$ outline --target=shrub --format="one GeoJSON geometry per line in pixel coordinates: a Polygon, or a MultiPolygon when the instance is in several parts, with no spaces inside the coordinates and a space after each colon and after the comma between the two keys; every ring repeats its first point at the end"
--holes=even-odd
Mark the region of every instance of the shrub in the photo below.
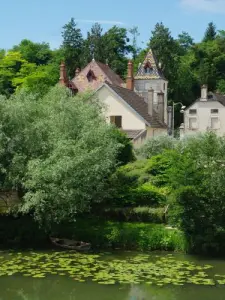
{"type": "Polygon", "coordinates": [[[125,133],[124,133],[120,130],[116,128],[114,128],[113,133],[115,139],[117,143],[119,143],[121,146],[117,154],[117,158],[119,165],[125,165],[129,163],[130,162],[135,161],[135,155],[133,150],[133,146],[131,142],[128,138],[125,133]]]}
{"type": "Polygon", "coordinates": [[[165,220],[164,215],[165,208],[164,207],[160,208],[142,207],[135,207],[133,208],[129,207],[127,208],[114,208],[104,209],[101,215],[100,213],[100,216],[106,220],[122,221],[131,222],[142,222],[159,223],[164,223],[165,220]]]}
{"type": "Polygon", "coordinates": [[[159,188],[156,187],[151,184],[147,183],[144,184],[130,191],[130,200],[129,198],[130,204],[137,206],[149,206],[153,207],[161,205],[165,205],[166,201],[166,196],[161,193],[159,188]]]}
{"type": "MultiPolygon", "coordinates": [[[[86,220],[78,220],[73,226],[72,236],[67,236],[71,238],[88,241],[92,243],[93,247],[101,247],[99,248],[110,247],[132,250],[149,251],[157,250],[180,251],[186,251],[187,247],[185,238],[181,231],[177,230],[171,230],[162,225],[155,224],[135,223],[102,222],[98,220],[86,220]]],[[[58,226],[59,231],[63,229],[63,226],[58,226]]],[[[64,236],[65,235],[62,231],[60,235],[64,236]]]]}
{"type": "Polygon", "coordinates": [[[107,200],[105,204],[107,206],[121,207],[132,206],[155,206],[165,202],[166,198],[164,193],[159,189],[151,184],[151,182],[153,177],[148,170],[150,165],[150,160],[143,160],[128,164],[118,169],[115,174],[113,174],[109,183],[111,191],[110,196],[107,200]]]}
{"type": "Polygon", "coordinates": [[[177,144],[179,141],[178,140],[166,135],[160,135],[162,136],[157,136],[150,139],[140,148],[139,147],[136,151],[137,156],[138,156],[145,159],[148,158],[148,159],[156,155],[160,154],[165,150],[167,150],[174,149],[177,144]]]}

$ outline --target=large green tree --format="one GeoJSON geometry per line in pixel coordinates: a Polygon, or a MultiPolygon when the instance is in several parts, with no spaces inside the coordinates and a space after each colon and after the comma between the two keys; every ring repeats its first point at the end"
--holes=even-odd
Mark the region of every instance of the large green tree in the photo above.
{"type": "Polygon", "coordinates": [[[14,93],[15,89],[15,86],[13,85],[13,81],[16,76],[16,74],[20,71],[23,66],[27,64],[26,60],[22,58],[22,56],[20,52],[10,51],[0,59],[0,94],[8,96],[13,93],[14,93]]]}
{"type": "Polygon", "coordinates": [[[105,47],[103,40],[103,29],[100,24],[96,23],[95,23],[87,34],[87,38],[84,42],[84,50],[82,56],[82,67],[86,66],[93,58],[97,61],[105,63],[105,55],[104,51],[105,47]]]}
{"type": "Polygon", "coordinates": [[[118,163],[118,154],[121,154],[122,144],[118,138],[118,134],[113,127],[107,124],[101,112],[101,108],[98,101],[90,95],[83,95],[72,97],[67,89],[60,87],[55,87],[43,97],[37,96],[23,91],[11,97],[7,102],[3,96],[0,99],[0,159],[1,163],[0,170],[0,188],[15,189],[22,191],[23,199],[21,210],[25,212],[33,212],[38,222],[45,222],[46,226],[54,222],[59,222],[63,220],[71,220],[75,218],[76,213],[88,210],[93,202],[101,201],[107,193],[105,185],[109,176],[118,163]]]}
{"type": "Polygon", "coordinates": [[[68,23],[63,26],[62,37],[63,38],[62,47],[64,55],[64,57],[69,77],[72,78],[74,77],[76,68],[80,67],[81,65],[81,57],[83,46],[83,39],[82,34],[80,28],[78,28],[77,23],[76,23],[74,18],[71,18],[71,19],[68,23]]]}
{"type": "Polygon", "coordinates": [[[128,33],[126,29],[127,28],[123,28],[116,26],[114,26],[111,28],[104,34],[103,39],[105,47],[104,50],[105,56],[105,60],[107,60],[111,68],[122,77],[125,77],[127,69],[127,55],[132,52],[132,47],[129,42],[128,33]]]}
{"type": "Polygon", "coordinates": [[[35,43],[29,40],[25,39],[21,41],[19,45],[14,46],[12,50],[15,51],[20,52],[22,57],[27,61],[30,63],[33,63],[37,65],[44,65],[48,63],[52,58],[52,51],[48,43],[35,43]]]}
{"type": "Polygon", "coordinates": [[[209,23],[204,36],[203,41],[205,42],[215,40],[217,34],[216,25],[212,22],[209,23]]]}

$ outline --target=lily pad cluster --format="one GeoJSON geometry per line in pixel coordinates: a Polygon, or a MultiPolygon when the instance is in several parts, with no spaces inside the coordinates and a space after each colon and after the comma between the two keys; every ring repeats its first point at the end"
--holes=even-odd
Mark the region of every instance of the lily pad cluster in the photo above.
{"type": "Polygon", "coordinates": [[[94,281],[100,284],[138,284],[142,283],[151,284],[155,284],[161,286],[169,284],[176,285],[183,285],[189,283],[199,285],[206,285],[225,284],[225,276],[221,275],[215,275],[215,278],[210,278],[206,271],[213,267],[209,265],[200,266],[188,261],[179,261],[172,255],[167,255],[164,257],[160,257],[144,254],[126,258],[114,259],[109,255],[106,258],[104,254],[97,255],[81,254],[71,251],[67,252],[62,252],[42,253],[30,252],[25,255],[21,253],[10,253],[9,255],[0,257],[0,276],[6,276],[19,275],[37,278],[43,278],[54,275],[61,276],[66,276],[78,282],[84,282],[88,280],[94,281]]]}

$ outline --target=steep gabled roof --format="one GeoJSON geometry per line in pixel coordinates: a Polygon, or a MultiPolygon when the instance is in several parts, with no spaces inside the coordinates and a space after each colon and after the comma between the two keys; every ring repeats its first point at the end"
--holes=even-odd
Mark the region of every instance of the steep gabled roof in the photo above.
{"type": "Polygon", "coordinates": [[[112,90],[130,106],[136,113],[142,117],[147,124],[154,128],[165,128],[168,126],[163,122],[161,121],[156,113],[152,116],[151,117],[148,113],[148,104],[143,100],[145,99],[141,97],[133,91],[125,88],[113,85],[109,83],[106,83],[112,90]]]}
{"type": "Polygon", "coordinates": [[[81,70],[79,74],[72,79],[72,81],[75,85],[80,93],[81,92],[82,92],[89,89],[93,90],[97,90],[103,83],[107,81],[115,85],[123,85],[124,81],[120,78],[120,76],[115,73],[109,66],[99,62],[92,60],[85,68],[81,70]],[[92,73],[94,78],[95,79],[90,82],[88,79],[88,75],[91,71],[92,73]]]}
{"type": "Polygon", "coordinates": [[[100,62],[96,62],[96,63],[102,70],[105,74],[107,78],[107,81],[115,85],[122,86],[120,85],[124,84],[124,82],[120,77],[120,76],[113,71],[109,66],[100,62]]]}
{"type": "Polygon", "coordinates": [[[157,61],[155,56],[152,50],[150,48],[144,60],[140,65],[137,72],[136,76],[133,78],[138,79],[164,79],[165,81],[165,78],[161,70],[159,69],[157,61]],[[146,73],[145,68],[149,67],[149,71],[150,72],[146,73]]]}

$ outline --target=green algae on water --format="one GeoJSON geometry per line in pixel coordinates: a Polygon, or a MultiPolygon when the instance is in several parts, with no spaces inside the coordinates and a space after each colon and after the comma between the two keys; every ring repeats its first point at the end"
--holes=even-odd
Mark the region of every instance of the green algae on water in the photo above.
{"type": "Polygon", "coordinates": [[[168,285],[183,286],[184,284],[205,285],[225,284],[224,275],[215,275],[215,279],[210,277],[207,273],[208,269],[213,268],[209,265],[200,266],[188,261],[177,261],[174,256],[170,254],[161,258],[155,255],[147,254],[142,254],[127,258],[119,259],[110,259],[110,254],[107,260],[103,260],[105,254],[98,255],[80,254],[72,251],[62,252],[42,253],[30,252],[25,255],[21,253],[10,253],[7,257],[1,256],[0,261],[1,268],[0,271],[0,276],[20,276],[31,277],[37,280],[42,280],[48,276],[66,276],[72,280],[79,282],[91,281],[106,285],[123,284],[138,284],[145,283],[149,285],[154,285],[161,286],[168,285]]]}

